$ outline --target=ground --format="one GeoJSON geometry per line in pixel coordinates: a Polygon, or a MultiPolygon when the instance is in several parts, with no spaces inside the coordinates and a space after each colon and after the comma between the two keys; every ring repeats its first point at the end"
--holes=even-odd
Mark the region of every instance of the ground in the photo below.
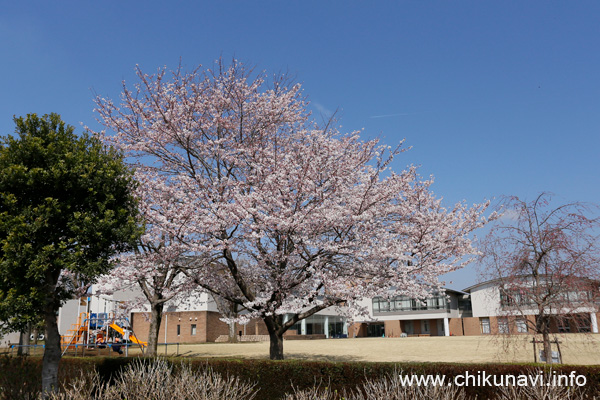
{"type": "MultiPolygon", "coordinates": [[[[449,337],[370,338],[310,340],[290,340],[284,342],[284,352],[286,359],[300,359],[342,361],[381,361],[385,362],[406,361],[483,363],[488,362],[533,362],[533,346],[530,342],[532,336],[515,336],[507,338],[496,336],[478,336],[458,337],[449,337]]],[[[256,343],[213,343],[190,345],[169,345],[166,352],[170,355],[178,352],[181,356],[192,357],[262,358],[268,358],[269,350],[269,342],[256,343]]],[[[559,340],[564,363],[585,365],[600,364],[600,335],[571,334],[559,336],[559,340]]],[[[165,354],[165,346],[159,346],[159,354],[165,354]]],[[[137,354],[139,350],[130,349],[130,354],[137,354]]]]}
{"type": "MultiPolygon", "coordinates": [[[[500,336],[455,336],[449,337],[368,338],[309,340],[285,340],[284,345],[284,352],[286,359],[306,359],[313,360],[394,362],[399,361],[484,363],[489,362],[533,362],[533,347],[530,343],[532,336],[513,336],[508,338],[500,336]]],[[[177,355],[188,357],[214,357],[267,359],[269,352],[269,342],[256,342],[254,343],[218,343],[169,345],[166,350],[168,355],[177,355]]],[[[560,335],[559,339],[564,363],[584,365],[600,365],[600,335],[580,334],[560,335]]],[[[99,354],[97,350],[86,352],[87,355],[106,355],[117,356],[115,352],[105,349],[99,354]]],[[[129,348],[129,355],[137,355],[141,352],[136,346],[129,348]]],[[[165,346],[159,346],[159,355],[165,355],[165,346]]],[[[10,349],[0,348],[0,353],[11,353],[10,349]]],[[[41,346],[34,354],[42,355],[41,346]]]]}

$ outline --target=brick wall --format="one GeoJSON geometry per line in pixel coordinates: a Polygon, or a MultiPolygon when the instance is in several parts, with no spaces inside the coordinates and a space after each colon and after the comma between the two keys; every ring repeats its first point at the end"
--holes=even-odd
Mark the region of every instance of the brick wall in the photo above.
{"type": "Polygon", "coordinates": [[[417,320],[413,321],[413,334],[418,335],[422,333],[422,327],[421,322],[420,320],[417,320]]]}
{"type": "Polygon", "coordinates": [[[498,321],[497,317],[493,316],[491,316],[489,317],[490,323],[490,334],[497,335],[499,332],[498,321]]]}
{"type": "Polygon", "coordinates": [[[367,335],[367,324],[365,323],[352,323],[348,328],[348,337],[352,338],[355,337],[366,337],[367,335]]]}
{"type": "MultiPolygon", "coordinates": [[[[158,342],[165,343],[165,326],[167,330],[166,343],[193,343],[214,342],[219,336],[228,335],[229,331],[227,324],[219,320],[220,314],[215,312],[200,311],[164,313],[159,331],[158,342]],[[193,328],[195,324],[195,334],[193,328]]],[[[474,317],[449,318],[449,326],[450,334],[456,336],[466,336],[481,335],[480,318],[474,317]]],[[[142,341],[147,341],[150,322],[147,313],[132,313],[132,326],[134,334],[142,341]]],[[[236,324],[236,336],[241,331],[243,335],[251,336],[256,335],[269,335],[266,326],[262,320],[252,320],[245,326],[236,324]]],[[[403,324],[407,321],[384,321],[386,337],[399,337],[405,330],[403,324]]],[[[348,337],[367,337],[367,323],[352,323],[348,329],[348,337]]],[[[498,334],[498,317],[489,317],[491,334],[498,334]]],[[[438,334],[437,326],[438,320],[429,320],[430,333],[433,337],[438,334]]],[[[420,320],[413,320],[413,334],[421,334],[422,324],[420,320]]],[[[509,317],[510,332],[516,334],[515,317],[509,317]]],[[[285,336],[297,335],[297,331],[286,331],[285,336]]],[[[536,316],[527,316],[527,319],[534,321],[536,316]]],[[[597,318],[600,322],[600,312],[597,318]]]]}
{"type": "Polygon", "coordinates": [[[460,318],[449,318],[449,327],[450,335],[455,336],[464,336],[463,328],[462,323],[462,319],[460,318]]]}
{"type": "Polygon", "coordinates": [[[442,324],[442,328],[443,326],[443,320],[435,319],[430,319],[429,322],[429,327],[430,335],[433,336],[440,336],[440,331],[438,328],[438,322],[442,324]]]}
{"type": "MultiPolygon", "coordinates": [[[[191,311],[189,312],[167,312],[163,314],[158,339],[159,343],[165,343],[165,326],[167,331],[166,338],[166,343],[195,343],[214,342],[220,335],[229,335],[229,326],[218,318],[222,317],[217,312],[199,311],[191,311]]],[[[132,313],[132,324],[133,330],[138,338],[143,341],[147,341],[150,323],[149,318],[149,314],[143,313],[132,313]]],[[[269,335],[266,326],[262,320],[252,320],[246,325],[245,330],[243,325],[236,324],[236,336],[241,330],[244,335],[269,335]]]]}
{"type": "MultiPolygon", "coordinates": [[[[221,335],[229,335],[229,325],[221,320],[220,322],[221,314],[213,312],[208,312],[206,316],[206,342],[213,342],[221,335]]],[[[235,334],[239,336],[239,329],[236,329],[235,334]]],[[[239,326],[236,323],[236,328],[239,326]]]]}
{"type": "Polygon", "coordinates": [[[402,332],[399,319],[394,321],[386,321],[384,322],[385,332],[386,337],[400,337],[400,336],[402,332]]]}
{"type": "MultiPolygon", "coordinates": [[[[202,311],[194,312],[170,312],[164,313],[162,319],[157,342],[161,343],[165,342],[170,343],[201,343],[207,341],[207,315],[210,312],[202,311]],[[166,337],[165,334],[165,327],[166,329],[166,337]]],[[[135,333],[141,340],[147,341],[150,322],[146,313],[133,313],[132,320],[132,326],[135,333]]]]}
{"type": "Polygon", "coordinates": [[[475,317],[466,317],[468,318],[463,318],[464,335],[467,336],[477,335],[481,335],[481,330],[480,325],[479,318],[475,317]]]}

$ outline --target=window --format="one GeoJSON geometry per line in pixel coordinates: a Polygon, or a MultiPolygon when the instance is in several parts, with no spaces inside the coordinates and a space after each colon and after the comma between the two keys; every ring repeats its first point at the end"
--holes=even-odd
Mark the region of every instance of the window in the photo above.
{"type": "Polygon", "coordinates": [[[568,333],[571,331],[570,322],[568,319],[564,318],[558,318],[557,322],[558,328],[558,332],[561,333],[568,333]]]}
{"type": "Polygon", "coordinates": [[[445,309],[447,300],[444,296],[435,296],[435,297],[427,299],[427,309],[445,309]]]}
{"type": "Polygon", "coordinates": [[[567,295],[568,301],[575,302],[573,303],[582,302],[586,302],[591,300],[592,296],[591,292],[583,290],[579,290],[577,291],[570,291],[566,293],[567,295]]]}
{"type": "Polygon", "coordinates": [[[470,299],[466,298],[459,298],[458,303],[458,307],[460,311],[467,313],[472,312],[472,307],[470,299]]]}
{"type": "Polygon", "coordinates": [[[490,334],[490,322],[489,318],[485,317],[487,318],[480,318],[480,322],[481,332],[483,334],[490,334]]]}
{"type": "Polygon", "coordinates": [[[177,325],[177,335],[180,336],[180,325],[177,325]]]}
{"type": "Polygon", "coordinates": [[[385,328],[383,323],[375,323],[373,324],[368,324],[367,327],[367,336],[370,337],[381,337],[385,335],[385,328]]]}
{"type": "Polygon", "coordinates": [[[403,321],[403,326],[402,331],[408,334],[408,335],[412,335],[414,332],[413,325],[413,321],[403,321]]]}
{"type": "Polygon", "coordinates": [[[343,317],[335,316],[329,316],[328,319],[328,331],[329,337],[341,337],[344,333],[344,319],[343,317]]]}
{"type": "Polygon", "coordinates": [[[301,327],[301,321],[297,321],[290,329],[290,331],[296,331],[296,334],[300,335],[302,334],[301,327]]]}
{"type": "Polygon", "coordinates": [[[428,320],[423,320],[422,323],[422,333],[427,334],[431,333],[430,332],[429,320],[428,322],[428,320]]]}
{"type": "Polygon", "coordinates": [[[373,297],[373,312],[386,312],[390,310],[390,303],[384,299],[379,297],[375,297],[374,299],[373,297]]]}
{"type": "Polygon", "coordinates": [[[399,310],[402,311],[407,310],[411,310],[412,308],[412,303],[410,298],[403,296],[399,296],[394,299],[394,302],[395,310],[399,310]]]}
{"type": "Polygon", "coordinates": [[[324,324],[325,320],[324,316],[320,315],[313,315],[305,319],[306,333],[307,335],[316,334],[324,334],[324,324]]]}
{"type": "Polygon", "coordinates": [[[197,331],[196,326],[196,324],[192,324],[191,327],[191,335],[196,335],[197,331]]]}
{"type": "Polygon", "coordinates": [[[580,315],[575,318],[575,323],[577,327],[577,331],[579,332],[583,332],[587,333],[591,332],[591,319],[589,315],[580,315]]]}
{"type": "Polygon", "coordinates": [[[509,325],[508,320],[505,316],[504,318],[498,318],[498,332],[501,334],[508,334],[509,332],[509,325]]]}
{"type": "Polygon", "coordinates": [[[507,294],[504,290],[501,290],[500,293],[500,301],[502,306],[505,307],[510,306],[514,304],[514,301],[512,297],[507,294]]]}
{"type": "Polygon", "coordinates": [[[380,297],[376,297],[372,299],[373,312],[378,313],[394,311],[407,311],[430,310],[442,310],[447,308],[447,297],[440,295],[438,295],[433,297],[421,300],[411,298],[404,296],[396,296],[388,301],[380,297]]]}
{"type": "Polygon", "coordinates": [[[527,333],[528,329],[527,328],[527,324],[525,320],[521,318],[516,320],[516,324],[517,332],[520,333],[527,333]]]}
{"type": "Polygon", "coordinates": [[[513,307],[522,306],[534,305],[535,303],[531,297],[531,293],[528,292],[527,289],[521,288],[500,288],[500,302],[502,307],[509,308],[513,307]]]}

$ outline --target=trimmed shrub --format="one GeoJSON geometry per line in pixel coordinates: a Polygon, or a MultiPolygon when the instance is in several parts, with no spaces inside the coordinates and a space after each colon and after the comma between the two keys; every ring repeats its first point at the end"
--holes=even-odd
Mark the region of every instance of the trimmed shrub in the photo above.
{"type": "MultiPolygon", "coordinates": [[[[297,394],[309,390],[312,395],[319,394],[336,396],[342,393],[349,393],[354,390],[385,378],[393,379],[399,370],[408,375],[443,375],[449,383],[456,375],[468,373],[476,376],[484,371],[489,375],[505,375],[536,374],[538,369],[547,367],[533,364],[462,364],[440,363],[380,363],[358,362],[331,362],[288,360],[278,361],[260,360],[188,359],[182,364],[180,358],[168,360],[175,375],[183,368],[188,368],[196,374],[211,372],[223,377],[237,377],[242,382],[256,383],[255,388],[259,389],[257,398],[268,400],[283,399],[286,395],[297,394]]],[[[22,358],[0,357],[0,399],[35,399],[40,390],[41,366],[41,358],[33,357],[22,358]]],[[[121,357],[99,358],[74,358],[66,357],[61,360],[59,372],[59,379],[63,388],[68,389],[76,379],[81,377],[80,372],[96,372],[99,380],[102,384],[116,385],[127,370],[128,365],[138,359],[121,357]]],[[[589,398],[600,395],[600,366],[561,366],[553,368],[556,373],[568,374],[572,371],[587,378],[585,392],[589,398]]],[[[466,398],[491,399],[498,398],[502,395],[498,387],[471,385],[463,388],[466,398]]],[[[136,382],[140,382],[139,376],[136,382]]]]}

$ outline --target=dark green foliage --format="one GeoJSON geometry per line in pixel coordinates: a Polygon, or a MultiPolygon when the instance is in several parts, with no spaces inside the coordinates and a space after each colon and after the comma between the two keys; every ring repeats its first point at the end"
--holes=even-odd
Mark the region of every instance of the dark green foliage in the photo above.
{"type": "MultiPolygon", "coordinates": [[[[292,383],[299,391],[321,383],[321,387],[328,387],[339,392],[345,389],[351,389],[368,380],[373,380],[401,370],[405,373],[426,374],[443,374],[449,378],[468,371],[473,374],[484,371],[490,374],[528,374],[535,368],[546,368],[542,365],[524,364],[461,364],[439,363],[381,363],[359,362],[332,362],[285,360],[281,361],[263,360],[239,360],[205,359],[183,360],[179,358],[171,360],[175,367],[183,361],[188,362],[196,369],[210,368],[214,371],[226,375],[233,375],[250,382],[255,382],[260,390],[258,398],[268,400],[282,399],[285,393],[292,393],[292,383]]],[[[1,357],[0,362],[0,388],[6,393],[24,393],[28,389],[33,396],[39,390],[39,385],[35,382],[41,363],[38,358],[21,358],[1,357]]],[[[133,358],[99,358],[66,358],[62,361],[59,375],[62,385],[79,376],[80,371],[90,371],[95,368],[105,382],[115,377],[133,358]]],[[[586,392],[590,395],[600,395],[600,366],[563,366],[553,368],[558,372],[567,373],[574,371],[587,377],[586,392]]],[[[499,393],[496,387],[466,387],[466,393],[471,399],[475,396],[479,399],[495,399],[499,393]]],[[[4,397],[0,396],[0,400],[20,397],[4,397]]]]}
{"type": "Polygon", "coordinates": [[[17,137],[10,136],[2,138],[0,150],[0,321],[4,322],[5,328],[20,329],[28,322],[38,322],[43,307],[50,301],[57,311],[64,300],[71,297],[76,286],[85,285],[98,275],[107,272],[110,268],[109,257],[132,243],[138,233],[135,218],[135,203],[131,193],[131,174],[125,167],[120,156],[89,135],[75,136],[73,127],[66,125],[55,113],[39,118],[34,114],[23,118],[15,118],[17,137]],[[60,274],[65,271],[71,272],[70,278],[57,285],[60,274]]]}
{"type": "Polygon", "coordinates": [[[136,203],[131,193],[132,177],[119,154],[105,147],[96,139],[85,135],[78,137],[73,133],[74,129],[63,122],[56,113],[39,118],[33,113],[25,118],[15,118],[17,138],[10,136],[2,138],[0,150],[0,330],[23,330],[25,326],[35,324],[42,316],[45,324],[46,342],[42,371],[42,386],[45,393],[56,390],[58,383],[58,366],[61,355],[60,342],[56,315],[63,302],[77,294],[81,295],[97,276],[108,272],[111,267],[110,257],[118,252],[130,249],[139,235],[136,203]]]}

